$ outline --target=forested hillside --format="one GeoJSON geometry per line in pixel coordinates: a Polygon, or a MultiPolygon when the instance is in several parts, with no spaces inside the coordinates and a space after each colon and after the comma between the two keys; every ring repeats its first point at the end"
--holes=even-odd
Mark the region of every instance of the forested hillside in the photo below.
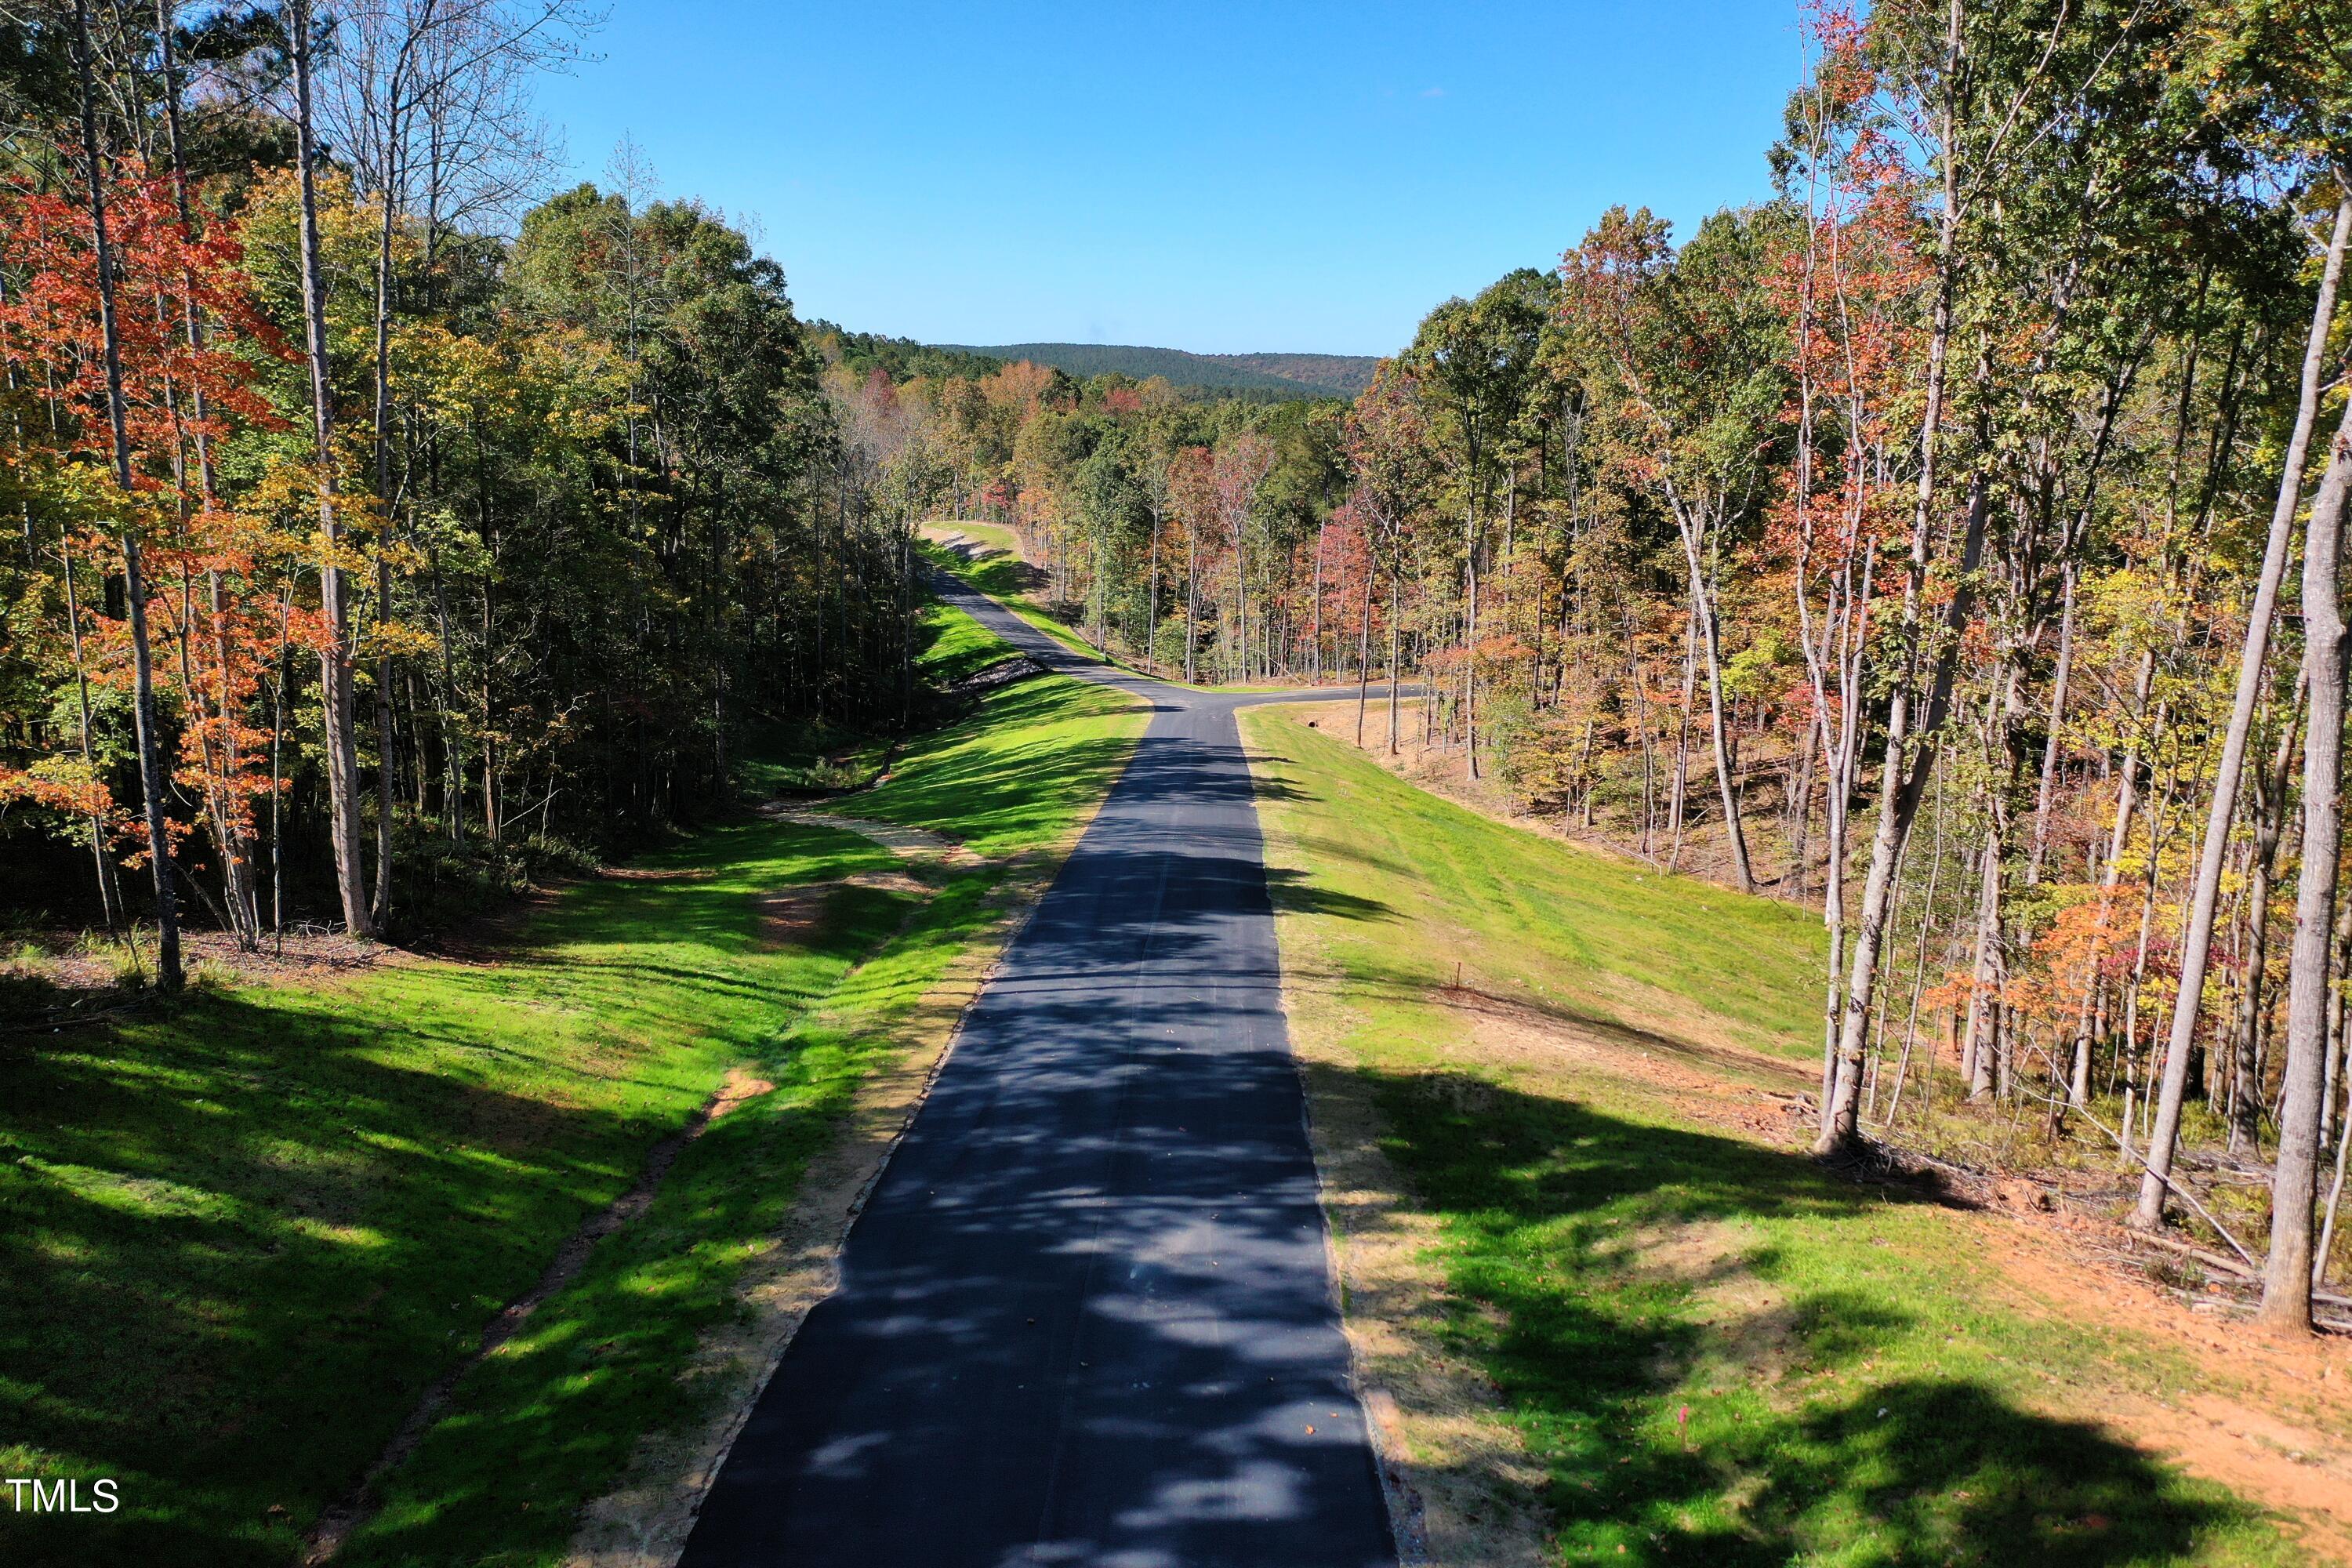
{"type": "Polygon", "coordinates": [[[1002,362],[1026,361],[1055,368],[1081,380],[1112,374],[1138,381],[1159,377],[1196,395],[1223,393],[1289,397],[1354,396],[1369,384],[1378,360],[1370,357],[1301,353],[1204,354],[1178,350],[1108,344],[1034,342],[985,347],[941,345],[948,352],[984,356],[1002,362]]]}
{"type": "Polygon", "coordinates": [[[880,484],[879,454],[845,410],[843,382],[793,312],[782,270],[698,203],[588,184],[530,204],[543,156],[525,97],[528,74],[571,49],[584,13],[485,4],[341,16],[331,51],[309,47],[325,16],[295,0],[279,12],[197,11],[159,32],[151,9],[34,10],[12,27],[5,80],[12,172],[0,195],[0,337],[10,436],[0,481],[17,542],[0,568],[12,633],[0,658],[0,790],[11,859],[47,870],[9,890],[115,924],[129,911],[160,920],[168,976],[174,920],[191,914],[254,941],[289,920],[336,916],[355,933],[398,928],[410,907],[526,876],[534,859],[622,844],[709,810],[726,797],[732,744],[761,721],[891,723],[905,713],[912,613],[907,526],[925,500],[880,484]]]}

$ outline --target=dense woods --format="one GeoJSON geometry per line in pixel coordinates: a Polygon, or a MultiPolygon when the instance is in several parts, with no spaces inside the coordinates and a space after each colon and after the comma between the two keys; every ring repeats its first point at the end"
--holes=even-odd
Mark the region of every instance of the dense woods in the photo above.
{"type": "Polygon", "coordinates": [[[2352,910],[2338,898],[2346,636],[2339,585],[2352,444],[2339,286],[2352,226],[2352,30],[2328,4],[1896,1],[1807,14],[1810,68],[1769,155],[1776,195],[1677,235],[1638,205],[1613,209],[1559,258],[1439,305],[1359,397],[1265,405],[803,326],[778,268],[714,211],[656,197],[625,149],[609,178],[534,202],[548,163],[528,111],[529,77],[577,47],[585,18],[557,0],[387,0],[190,11],[86,0],[8,13],[0,323],[9,547],[0,554],[0,845],[82,888],[104,922],[152,921],[169,982],[176,922],[195,918],[258,943],[296,917],[396,931],[410,907],[690,819],[724,799],[733,754],[761,726],[904,722],[923,571],[914,527],[934,515],[1009,522],[1062,614],[1098,644],[1192,681],[1353,681],[1360,740],[1424,755],[1643,860],[1819,909],[1830,937],[1822,988],[1821,1152],[1888,1136],[2095,1152],[2137,1181],[2142,1226],[2182,1212],[2267,1269],[2266,1315],[2304,1327],[2338,1239],[2352,1091],[2343,1026],[2352,910]],[[2267,1205],[2222,1206],[2212,1173],[2266,1176],[2267,1205]]]}
{"type": "Polygon", "coordinates": [[[355,933],[399,928],[409,902],[514,879],[534,858],[612,846],[707,809],[724,793],[731,740],[758,723],[803,716],[881,725],[903,716],[910,626],[908,495],[887,489],[792,307],[781,270],[711,210],[653,197],[626,148],[610,182],[527,203],[547,163],[528,101],[530,76],[577,48],[583,17],[560,3],[393,0],[324,12],[295,0],[277,8],[23,7],[5,26],[8,179],[0,195],[0,355],[5,358],[8,639],[0,659],[0,782],[12,860],[76,880],[103,920],[155,919],[169,977],[175,916],[214,922],[247,940],[330,911],[355,933]]]}
{"type": "Polygon", "coordinates": [[[2344,657],[2339,539],[2352,468],[2338,289],[2352,211],[2344,187],[2352,35],[2326,5],[1972,5],[1957,1],[1809,13],[1810,68],[1770,155],[1776,199],[1711,217],[1684,241],[1643,208],[1612,209],[1559,259],[1438,306],[1358,400],[1245,416],[1107,377],[1076,388],[1027,365],[873,386],[937,451],[957,504],[1014,524],[1064,614],[1092,637],[1191,679],[1341,679],[1360,682],[1360,731],[1374,742],[1449,751],[1458,773],[1647,859],[1820,908],[1831,939],[1822,990],[1821,1152],[1848,1152],[1874,1131],[2114,1160],[2139,1184],[2138,1225],[2184,1210],[2268,1269],[2268,1316],[2300,1326],[2339,1229],[2347,1118],[2343,989],[2352,914],[2337,899],[2344,657]],[[2210,1194],[2192,1174],[2271,1177],[2275,1215],[2210,1194]],[[1402,680],[1443,694],[1416,710],[1372,695],[1402,680]]]}

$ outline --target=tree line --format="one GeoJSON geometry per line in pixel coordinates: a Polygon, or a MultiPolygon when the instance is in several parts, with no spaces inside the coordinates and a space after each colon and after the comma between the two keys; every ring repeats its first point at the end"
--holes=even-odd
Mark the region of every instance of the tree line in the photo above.
{"type": "Polygon", "coordinates": [[[1983,1138],[2090,1138],[2131,1173],[2139,1226],[2185,1205],[2264,1273],[2266,1319],[2304,1328],[2336,1237],[2351,1120],[2343,1019],[2352,908],[2337,898],[2346,645],[2339,582],[2352,440],[2339,289],[2352,216],[2352,33],[2329,5],[1892,0],[1805,12],[1808,67],[1769,156],[1774,197],[1708,218],[1684,242],[1644,208],[1612,209],[1549,269],[1522,269],[1436,308],[1352,405],[1204,408],[1114,376],[1077,384],[1030,365],[872,379],[960,513],[1012,523],[1063,614],[1098,642],[1190,680],[1350,679],[1360,741],[1417,748],[1654,862],[1820,908],[1825,926],[1819,1152],[1838,1156],[1958,1099],[1983,1138]],[[2268,1179],[2266,1211],[2222,1213],[2187,1176],[2232,1168],[2268,1179]],[[1395,694],[1409,680],[1437,694],[1409,710],[1395,694]]]}
{"type": "Polygon", "coordinates": [[[529,83],[581,47],[587,17],[551,0],[399,0],[192,8],[82,1],[9,8],[0,25],[7,170],[0,237],[1,498],[22,537],[0,563],[0,786],[12,858],[41,841],[114,921],[153,918],[167,976],[184,907],[256,944],[306,910],[377,933],[446,884],[507,877],[556,843],[604,847],[711,809],[752,726],[905,722],[922,591],[914,524],[936,514],[1009,523],[1061,613],[1098,644],[1192,681],[1348,680],[1360,742],[1417,752],[1654,863],[1818,908],[1825,926],[1819,1150],[1837,1157],[1881,1136],[2096,1141],[2132,1175],[2139,1226],[2186,1207],[2265,1275],[2265,1316],[2305,1327],[2337,1235],[2351,1111],[2343,1017],[2352,908],[2338,897],[2345,655],[2339,557],[2352,456],[2340,287],[2351,223],[2352,33],[2319,1],[1901,0],[1805,12],[1808,66],[1769,156],[1772,199],[1711,216],[1685,239],[1639,206],[1614,208],[1559,258],[1439,305],[1356,400],[1256,405],[803,327],[775,266],[707,207],[658,198],[625,148],[604,182],[530,203],[550,165],[529,83]],[[2258,1213],[2190,1177],[2235,1170],[2267,1188],[2258,1213]]]}
{"type": "Polygon", "coordinates": [[[152,919],[163,982],[176,983],[180,926],[192,913],[252,946],[319,916],[361,936],[401,929],[409,909],[526,878],[535,858],[629,842],[718,805],[743,734],[779,721],[884,726],[904,719],[919,605],[907,496],[887,487],[776,266],[710,208],[656,195],[641,159],[625,146],[608,179],[533,202],[553,163],[530,98],[536,75],[577,57],[593,19],[566,0],[362,0],[330,12],[308,0],[225,7],[84,0],[0,11],[0,500],[15,539],[0,554],[0,825],[13,862],[88,894],[108,926],[152,919]]]}

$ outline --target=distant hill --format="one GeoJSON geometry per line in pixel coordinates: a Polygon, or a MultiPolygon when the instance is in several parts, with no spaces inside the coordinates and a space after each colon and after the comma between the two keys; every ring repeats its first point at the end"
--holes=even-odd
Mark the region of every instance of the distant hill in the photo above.
{"type": "Polygon", "coordinates": [[[1302,353],[1201,354],[1179,350],[1130,345],[1036,342],[989,346],[941,344],[930,346],[951,353],[984,356],[1006,362],[1024,360],[1052,366],[1079,379],[1115,372],[1140,380],[1160,374],[1175,385],[1294,397],[1353,397],[1370,384],[1377,361],[1374,357],[1302,353]]]}
{"type": "Polygon", "coordinates": [[[980,378],[1002,369],[1003,362],[991,356],[969,353],[919,342],[914,340],[850,331],[823,319],[811,319],[806,324],[812,342],[828,360],[838,361],[860,374],[879,368],[896,383],[916,376],[980,378]]]}

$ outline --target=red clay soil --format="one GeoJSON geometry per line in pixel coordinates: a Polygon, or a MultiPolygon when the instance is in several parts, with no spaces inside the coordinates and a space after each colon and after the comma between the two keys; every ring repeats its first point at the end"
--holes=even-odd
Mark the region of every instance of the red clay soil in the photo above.
{"type": "MultiPolygon", "coordinates": [[[[2193,1355],[2206,1376],[2201,1387],[2112,1401],[2096,1412],[2054,1410],[2075,1419],[2090,1413],[2123,1437],[2261,1504],[2300,1517],[2313,1560],[2352,1564],[2352,1333],[2281,1339],[2260,1331],[2246,1316],[2243,1284],[2185,1289],[2158,1280],[2185,1279],[2174,1254],[2144,1244],[2123,1226],[2052,1198],[2052,1186],[2020,1174],[1980,1178],[1937,1173],[1975,1212],[1970,1219],[2015,1310],[2055,1321],[2107,1326],[2193,1355]]],[[[1664,1089],[1679,1113],[1748,1141],[1785,1149],[1811,1142],[1811,1066],[1740,1051],[1730,1054],[1630,1031],[1595,1030],[1563,1038],[1556,1023],[1505,999],[1463,991],[1447,1001],[1474,1016],[1485,1048],[1622,1057],[1638,1052],[1643,1080],[1664,1089]]],[[[1408,723],[1401,756],[1387,754],[1385,712],[1376,695],[1366,720],[1367,754],[1404,778],[1496,819],[1608,854],[1629,855],[1626,847],[1562,822],[1518,812],[1496,780],[1465,781],[1459,749],[1423,748],[1417,722],[1408,723]]],[[[1681,869],[1729,885],[1727,855],[1704,836],[1686,837],[1681,869]]],[[[1356,709],[1352,702],[1292,710],[1292,715],[1352,743],[1356,709]]]]}

